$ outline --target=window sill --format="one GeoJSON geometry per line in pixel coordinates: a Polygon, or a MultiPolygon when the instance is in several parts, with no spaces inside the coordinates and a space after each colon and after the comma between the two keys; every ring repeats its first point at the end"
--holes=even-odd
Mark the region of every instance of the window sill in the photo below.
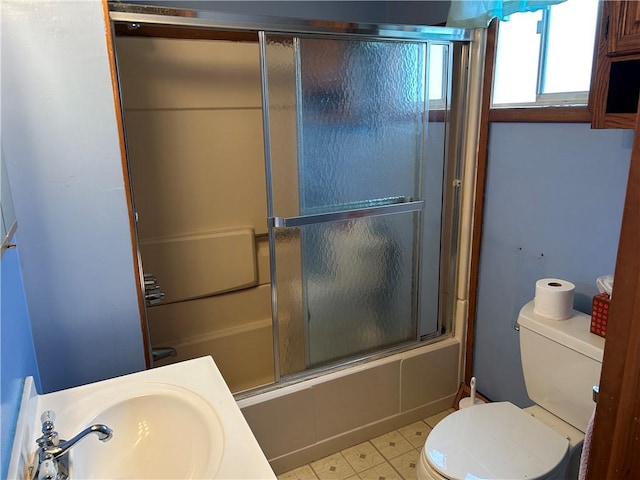
{"type": "Polygon", "coordinates": [[[586,106],[535,106],[537,107],[499,108],[492,108],[489,112],[489,122],[513,122],[536,123],[591,123],[591,113],[586,106]]]}

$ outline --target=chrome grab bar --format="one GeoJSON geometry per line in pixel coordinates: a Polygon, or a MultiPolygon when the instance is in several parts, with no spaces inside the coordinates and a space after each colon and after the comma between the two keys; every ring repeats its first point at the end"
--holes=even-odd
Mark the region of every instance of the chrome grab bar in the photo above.
{"type": "Polygon", "coordinates": [[[291,217],[269,217],[268,221],[270,227],[279,228],[287,228],[345,220],[360,218],[378,215],[392,214],[423,210],[424,206],[424,200],[414,201],[369,207],[365,208],[334,212],[313,214],[291,217]]]}

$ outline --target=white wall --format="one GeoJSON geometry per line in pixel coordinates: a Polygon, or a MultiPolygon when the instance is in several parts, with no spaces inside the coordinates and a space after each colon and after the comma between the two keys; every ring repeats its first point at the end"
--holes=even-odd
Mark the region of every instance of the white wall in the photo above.
{"type": "Polygon", "coordinates": [[[12,188],[19,227],[16,240],[20,248],[25,290],[43,390],[47,392],[132,372],[145,367],[134,272],[133,258],[114,102],[107,52],[103,9],[100,0],[57,1],[2,0],[2,86],[2,143],[12,188]]]}

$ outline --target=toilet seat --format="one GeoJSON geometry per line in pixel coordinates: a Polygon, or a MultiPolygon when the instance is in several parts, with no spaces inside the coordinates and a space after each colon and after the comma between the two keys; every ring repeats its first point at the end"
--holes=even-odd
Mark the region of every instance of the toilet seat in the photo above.
{"type": "Polygon", "coordinates": [[[569,441],[553,430],[509,402],[498,402],[474,406],[460,410],[446,417],[433,429],[426,441],[423,454],[431,468],[446,479],[455,480],[486,479],[515,479],[540,480],[554,477],[565,468],[569,449],[569,441]]]}

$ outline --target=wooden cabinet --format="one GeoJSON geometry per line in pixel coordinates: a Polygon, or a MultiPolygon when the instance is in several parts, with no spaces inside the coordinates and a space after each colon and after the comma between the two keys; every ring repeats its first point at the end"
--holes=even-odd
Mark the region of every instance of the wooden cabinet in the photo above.
{"type": "Polygon", "coordinates": [[[640,2],[636,1],[626,1],[622,2],[614,1],[606,1],[609,18],[608,54],[640,53],[640,2]]]}
{"type": "Polygon", "coordinates": [[[640,89],[640,1],[618,1],[601,1],[596,38],[591,88],[589,99],[589,108],[592,114],[592,128],[634,128],[640,89]]]}

